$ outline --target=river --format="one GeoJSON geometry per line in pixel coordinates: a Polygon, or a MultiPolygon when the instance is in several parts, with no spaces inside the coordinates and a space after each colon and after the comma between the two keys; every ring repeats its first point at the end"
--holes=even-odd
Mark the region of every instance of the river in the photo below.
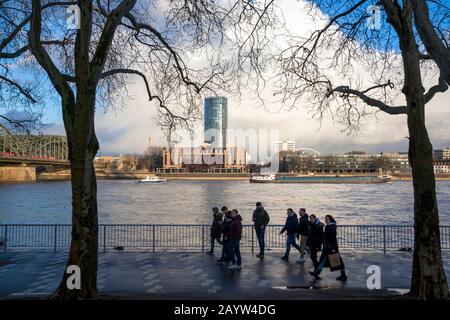
{"type": "MultiPolygon", "coordinates": [[[[271,216],[271,223],[284,223],[286,208],[291,207],[297,212],[300,207],[305,207],[309,214],[313,213],[323,218],[325,214],[333,214],[340,224],[413,224],[413,199],[411,182],[394,182],[387,184],[252,184],[247,181],[199,181],[175,180],[157,184],[142,184],[132,180],[99,180],[98,185],[99,222],[107,224],[209,224],[211,219],[211,207],[226,205],[230,208],[237,208],[241,214],[245,223],[251,223],[251,215],[256,201],[261,201],[271,216]]],[[[70,224],[71,203],[69,182],[62,182],[51,182],[0,184],[0,223],[16,224],[70,224]]],[[[438,181],[437,186],[441,225],[450,225],[450,181],[438,181]]]]}

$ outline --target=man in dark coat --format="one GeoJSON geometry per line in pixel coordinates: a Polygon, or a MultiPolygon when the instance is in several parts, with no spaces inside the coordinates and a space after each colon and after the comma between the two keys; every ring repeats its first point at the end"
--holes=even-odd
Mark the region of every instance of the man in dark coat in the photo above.
{"type": "Polygon", "coordinates": [[[264,257],[265,245],[265,230],[270,220],[270,218],[267,212],[263,207],[261,202],[257,202],[256,204],[256,208],[253,213],[252,220],[254,222],[254,226],[259,246],[260,250],[258,254],[256,256],[261,259],[265,258],[264,257]]]}
{"type": "Polygon", "coordinates": [[[317,259],[317,253],[321,250],[324,239],[324,235],[323,231],[324,225],[314,214],[310,214],[310,231],[308,239],[308,244],[310,252],[310,256],[315,270],[318,267],[319,263],[317,259]]]}
{"type": "Polygon", "coordinates": [[[287,210],[287,216],[286,221],[284,226],[280,232],[280,234],[283,234],[286,230],[287,236],[286,245],[286,249],[285,253],[283,257],[280,258],[283,260],[288,260],[291,246],[295,247],[296,249],[300,251],[300,246],[296,243],[295,239],[298,232],[299,226],[297,218],[297,216],[291,208],[290,208],[288,209],[287,210]]]}
{"type": "Polygon", "coordinates": [[[299,238],[300,244],[300,256],[298,262],[299,263],[303,263],[304,261],[305,249],[307,246],[308,238],[310,231],[310,227],[309,218],[305,208],[301,208],[299,211],[299,234],[300,240],[299,238]]]}
{"type": "Polygon", "coordinates": [[[222,244],[221,237],[221,230],[223,218],[223,213],[219,211],[220,210],[216,207],[212,208],[213,214],[213,219],[211,227],[210,238],[211,236],[210,245],[210,250],[206,253],[213,256],[214,250],[214,245],[216,240],[219,244],[222,244]]]}
{"type": "Polygon", "coordinates": [[[335,279],[341,281],[347,281],[347,276],[345,272],[345,267],[341,257],[339,256],[339,264],[333,267],[330,262],[330,255],[339,254],[337,238],[337,234],[336,232],[337,228],[335,219],[330,215],[325,216],[325,223],[326,223],[324,235],[324,243],[322,253],[320,258],[318,267],[314,271],[309,273],[317,279],[318,279],[320,274],[324,267],[329,267],[331,271],[341,270],[341,275],[335,279]]]}
{"type": "Polygon", "coordinates": [[[224,215],[224,219],[222,223],[221,232],[223,237],[222,240],[222,251],[221,258],[217,260],[217,263],[225,263],[229,261],[230,259],[229,245],[229,241],[227,238],[231,224],[231,213],[225,205],[221,210],[224,215]]]}
{"type": "Polygon", "coordinates": [[[240,242],[242,234],[242,217],[238,214],[238,210],[233,209],[231,213],[231,217],[232,219],[229,232],[227,238],[230,242],[230,252],[232,263],[227,269],[238,270],[242,269],[242,263],[240,249],[240,242]]]}

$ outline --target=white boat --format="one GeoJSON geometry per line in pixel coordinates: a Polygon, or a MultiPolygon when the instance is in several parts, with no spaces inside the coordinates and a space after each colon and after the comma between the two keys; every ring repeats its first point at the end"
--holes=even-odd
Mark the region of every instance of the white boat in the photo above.
{"type": "Polygon", "coordinates": [[[264,174],[266,175],[254,175],[250,178],[250,182],[253,183],[263,183],[274,182],[276,178],[276,175],[274,174],[269,174],[271,175],[264,174]]]}
{"type": "Polygon", "coordinates": [[[151,177],[147,175],[145,179],[138,180],[140,181],[138,182],[148,183],[152,183],[165,182],[168,180],[165,178],[161,178],[157,176],[153,176],[151,177]]]}

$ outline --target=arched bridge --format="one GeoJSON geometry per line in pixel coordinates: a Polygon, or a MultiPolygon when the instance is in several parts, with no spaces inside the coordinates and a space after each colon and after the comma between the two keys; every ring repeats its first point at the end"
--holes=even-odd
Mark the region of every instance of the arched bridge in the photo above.
{"type": "Polygon", "coordinates": [[[17,135],[13,134],[0,124],[0,162],[5,163],[20,163],[41,165],[49,164],[68,165],[68,153],[67,138],[63,136],[49,135],[17,135]]]}
{"type": "Polygon", "coordinates": [[[294,152],[299,154],[303,154],[317,156],[315,155],[320,156],[321,154],[320,152],[314,149],[306,147],[302,147],[300,148],[296,148],[294,152]]]}

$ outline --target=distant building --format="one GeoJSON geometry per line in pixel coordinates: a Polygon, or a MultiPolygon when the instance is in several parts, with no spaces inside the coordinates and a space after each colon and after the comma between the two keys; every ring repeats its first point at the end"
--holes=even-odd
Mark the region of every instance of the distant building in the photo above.
{"type": "Polygon", "coordinates": [[[448,148],[443,149],[443,160],[450,160],[450,147],[446,147],[448,148]]]}
{"type": "Polygon", "coordinates": [[[204,142],[208,144],[213,148],[225,148],[227,145],[226,137],[227,139],[228,119],[228,105],[227,98],[223,97],[206,97],[204,103],[204,142]]]}
{"type": "Polygon", "coordinates": [[[117,158],[116,157],[108,156],[99,156],[94,158],[94,167],[97,169],[107,169],[111,168],[113,164],[117,161],[117,158]]]}
{"type": "Polygon", "coordinates": [[[100,156],[94,158],[94,168],[99,169],[115,171],[134,171],[147,168],[141,167],[141,162],[142,156],[138,156],[137,154],[125,154],[127,155],[113,156],[100,156]]]}
{"type": "Polygon", "coordinates": [[[247,169],[247,156],[246,151],[242,148],[237,147],[219,148],[212,148],[207,145],[195,148],[163,148],[163,168],[159,169],[160,172],[197,172],[220,173],[232,173],[245,172],[247,169]]]}
{"type": "Polygon", "coordinates": [[[441,149],[436,149],[438,150],[433,150],[433,160],[436,161],[442,161],[443,159],[443,150],[441,149]]]}
{"type": "Polygon", "coordinates": [[[450,173],[450,160],[443,160],[439,161],[435,161],[434,164],[434,173],[437,174],[446,174],[450,173]]]}
{"type": "Polygon", "coordinates": [[[282,151],[280,154],[280,166],[279,171],[284,172],[313,173],[335,174],[342,173],[373,173],[378,172],[381,168],[382,172],[395,174],[411,172],[408,159],[408,153],[401,152],[397,153],[368,154],[360,151],[354,151],[342,154],[315,155],[298,152],[282,151]]]}
{"type": "Polygon", "coordinates": [[[385,166],[384,170],[389,171],[392,173],[410,173],[411,169],[409,163],[409,159],[408,152],[387,152],[385,153],[381,153],[381,154],[387,161],[388,162],[383,165],[385,166]]]}
{"type": "Polygon", "coordinates": [[[277,152],[288,151],[294,152],[296,146],[295,141],[277,141],[276,146],[276,150],[277,152]]]}

